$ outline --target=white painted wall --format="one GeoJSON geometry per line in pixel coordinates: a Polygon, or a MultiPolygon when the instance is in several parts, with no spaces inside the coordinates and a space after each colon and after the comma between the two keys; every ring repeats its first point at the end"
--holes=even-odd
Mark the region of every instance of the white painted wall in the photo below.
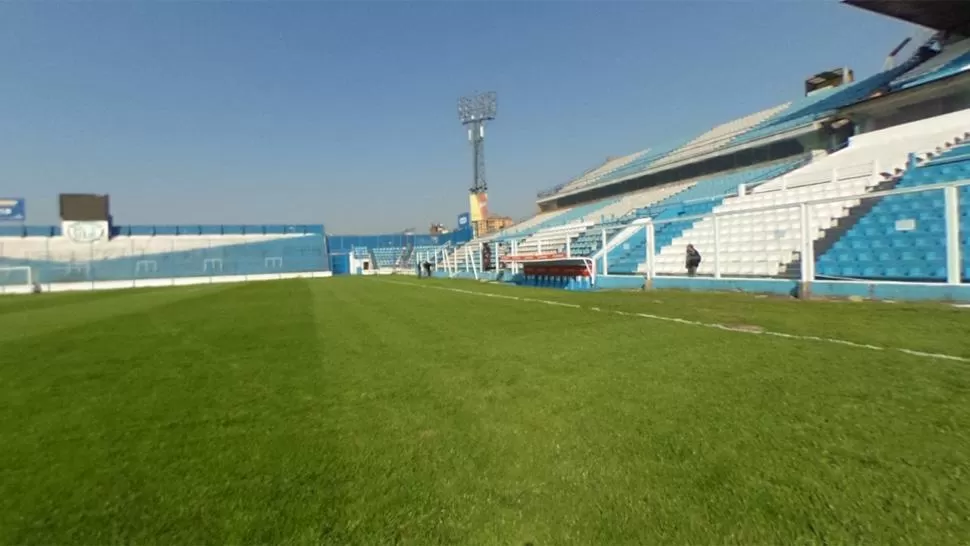
{"type": "MultiPolygon", "coordinates": [[[[161,279],[137,279],[122,281],[98,281],[63,283],[56,283],[40,285],[40,289],[45,292],[58,292],[104,290],[153,287],[167,287],[208,284],[232,283],[303,278],[330,278],[333,272],[327,271],[316,272],[245,275],[234,275],[199,277],[188,277],[161,279]]],[[[25,286],[0,286],[0,295],[13,294],[27,294],[32,293],[31,287],[25,286]]]]}

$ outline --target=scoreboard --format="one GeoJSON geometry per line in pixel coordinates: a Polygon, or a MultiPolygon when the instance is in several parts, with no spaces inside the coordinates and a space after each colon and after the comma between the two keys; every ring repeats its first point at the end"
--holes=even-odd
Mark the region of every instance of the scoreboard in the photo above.
{"type": "Polygon", "coordinates": [[[78,221],[110,221],[110,204],[108,195],[81,194],[59,194],[60,216],[61,220],[78,221]]]}

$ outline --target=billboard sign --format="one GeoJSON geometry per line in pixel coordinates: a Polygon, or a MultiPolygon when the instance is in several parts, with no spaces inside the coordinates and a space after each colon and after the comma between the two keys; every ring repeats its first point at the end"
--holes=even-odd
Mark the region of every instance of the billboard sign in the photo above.
{"type": "Polygon", "coordinates": [[[501,258],[501,262],[516,262],[539,261],[563,259],[567,257],[563,252],[556,252],[554,253],[531,254],[525,255],[506,255],[501,258]]]}
{"type": "Polygon", "coordinates": [[[471,229],[470,221],[470,217],[469,213],[464,213],[459,215],[458,216],[458,230],[471,229]]]}
{"type": "Polygon", "coordinates": [[[488,198],[486,193],[471,193],[469,196],[469,209],[471,216],[471,220],[474,222],[479,222],[488,219],[488,198]]]}
{"type": "Polygon", "coordinates": [[[21,222],[25,221],[25,199],[21,198],[0,198],[0,221],[12,221],[21,222]]]}

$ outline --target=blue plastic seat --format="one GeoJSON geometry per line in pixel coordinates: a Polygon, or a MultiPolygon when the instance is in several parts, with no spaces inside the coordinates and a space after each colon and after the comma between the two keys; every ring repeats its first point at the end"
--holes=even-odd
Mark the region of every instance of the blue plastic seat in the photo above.
{"type": "Polygon", "coordinates": [[[902,270],[898,264],[898,262],[885,262],[882,276],[888,278],[902,278],[904,275],[902,270]]]}
{"type": "Polygon", "coordinates": [[[840,275],[846,277],[856,277],[861,276],[861,270],[853,265],[842,265],[840,269],[840,275]]]}
{"type": "Polygon", "coordinates": [[[816,264],[816,274],[823,276],[836,276],[838,271],[838,267],[833,261],[829,260],[823,260],[816,264]]]}

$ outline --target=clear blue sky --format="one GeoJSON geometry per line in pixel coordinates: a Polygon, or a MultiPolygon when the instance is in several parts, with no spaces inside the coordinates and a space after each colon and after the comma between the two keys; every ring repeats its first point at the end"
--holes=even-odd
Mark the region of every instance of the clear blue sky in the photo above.
{"type": "Polygon", "coordinates": [[[471,154],[455,112],[458,95],[493,89],[499,94],[499,115],[486,134],[491,211],[523,218],[535,209],[535,191],[562,182],[605,159],[699,132],[715,124],[797,97],[806,76],[821,70],[849,64],[861,77],[879,70],[886,54],[912,27],[829,0],[773,1],[686,1],[600,2],[451,2],[196,2],[0,3],[0,196],[26,196],[31,225],[57,222],[56,195],[61,192],[110,192],[114,216],[119,223],[325,223],[333,233],[372,233],[416,227],[423,231],[432,220],[454,226],[456,214],[466,210],[471,154]]]}

